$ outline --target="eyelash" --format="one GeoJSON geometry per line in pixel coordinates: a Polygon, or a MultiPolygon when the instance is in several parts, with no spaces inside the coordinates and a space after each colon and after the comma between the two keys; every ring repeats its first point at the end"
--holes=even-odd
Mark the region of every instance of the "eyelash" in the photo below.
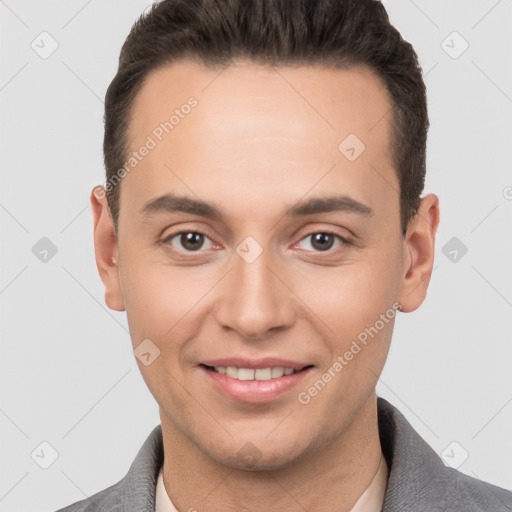
{"type": "MultiPolygon", "coordinates": [[[[187,254],[198,254],[205,251],[200,250],[192,251],[177,249],[170,247],[170,241],[175,238],[184,234],[199,234],[211,240],[208,234],[198,229],[186,231],[180,231],[169,235],[162,240],[162,243],[169,247],[174,251],[187,254]]],[[[316,234],[323,234],[332,236],[340,241],[342,246],[351,245],[349,240],[334,232],[322,230],[320,231],[314,231],[309,233],[300,239],[294,246],[294,247],[304,240],[316,234]]],[[[333,249],[331,248],[325,251],[306,251],[308,252],[312,252],[320,254],[331,254],[341,247],[338,247],[333,249]]]]}

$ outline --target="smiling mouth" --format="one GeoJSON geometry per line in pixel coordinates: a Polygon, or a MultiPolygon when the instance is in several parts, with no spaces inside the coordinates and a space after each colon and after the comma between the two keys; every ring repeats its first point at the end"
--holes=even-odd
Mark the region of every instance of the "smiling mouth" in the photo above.
{"type": "Polygon", "coordinates": [[[208,370],[228,377],[232,379],[243,381],[267,381],[277,379],[297,373],[312,367],[314,365],[309,365],[299,370],[291,368],[275,366],[276,367],[255,368],[246,368],[231,366],[224,367],[220,366],[209,366],[201,363],[201,366],[208,370]]]}

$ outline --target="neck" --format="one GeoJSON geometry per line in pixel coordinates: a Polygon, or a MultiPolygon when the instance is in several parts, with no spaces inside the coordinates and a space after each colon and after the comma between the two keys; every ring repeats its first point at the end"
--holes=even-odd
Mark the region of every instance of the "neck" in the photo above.
{"type": "Polygon", "coordinates": [[[165,487],[172,501],[179,510],[219,510],[236,512],[254,510],[254,504],[258,503],[258,509],[271,512],[303,510],[332,511],[346,512],[350,510],[372,481],[378,469],[381,458],[381,450],[378,427],[376,398],[373,393],[353,420],[337,437],[308,454],[300,461],[281,469],[258,471],[242,471],[219,463],[204,453],[175,427],[173,423],[161,412],[162,428],[164,447],[164,461],[163,474],[165,487]]]}

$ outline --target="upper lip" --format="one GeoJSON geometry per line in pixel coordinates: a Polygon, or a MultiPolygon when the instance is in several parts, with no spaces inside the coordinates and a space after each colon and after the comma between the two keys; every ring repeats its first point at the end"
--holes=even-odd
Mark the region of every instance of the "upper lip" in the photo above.
{"type": "Polygon", "coordinates": [[[238,357],[236,358],[220,358],[201,361],[201,364],[213,367],[232,367],[256,369],[278,367],[291,368],[297,371],[301,370],[307,366],[312,366],[310,364],[298,361],[293,361],[285,359],[273,357],[268,357],[256,359],[251,359],[238,357]]]}

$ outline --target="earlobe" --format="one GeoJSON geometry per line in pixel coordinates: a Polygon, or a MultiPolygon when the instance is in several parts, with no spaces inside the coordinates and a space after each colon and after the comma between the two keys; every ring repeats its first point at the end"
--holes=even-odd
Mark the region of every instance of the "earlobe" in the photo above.
{"type": "Polygon", "coordinates": [[[114,226],[110,213],[105,191],[104,187],[98,186],[92,190],[90,198],[93,218],[95,257],[98,270],[101,279],[105,287],[105,302],[110,309],[124,312],[125,308],[119,280],[118,265],[118,249],[114,226]]]}
{"type": "Polygon", "coordinates": [[[404,243],[404,273],[402,289],[399,299],[403,312],[410,312],[416,310],[425,299],[432,271],[435,251],[435,238],[439,222],[439,198],[432,193],[423,198],[417,213],[409,224],[404,243]]]}

